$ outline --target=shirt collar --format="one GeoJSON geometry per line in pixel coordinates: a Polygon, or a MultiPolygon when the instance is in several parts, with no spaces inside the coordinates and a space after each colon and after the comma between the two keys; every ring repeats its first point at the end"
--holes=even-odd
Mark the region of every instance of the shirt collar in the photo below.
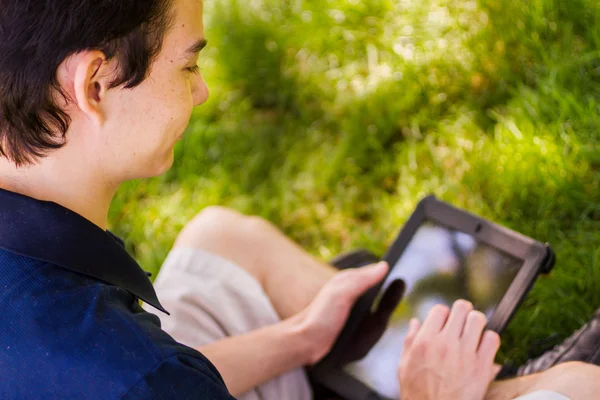
{"type": "Polygon", "coordinates": [[[68,270],[123,288],[150,305],[163,312],[168,313],[159,302],[155,291],[147,275],[125,249],[121,240],[111,233],[102,229],[78,214],[53,202],[41,201],[19,194],[0,189],[0,248],[24,256],[51,263],[68,270]]]}

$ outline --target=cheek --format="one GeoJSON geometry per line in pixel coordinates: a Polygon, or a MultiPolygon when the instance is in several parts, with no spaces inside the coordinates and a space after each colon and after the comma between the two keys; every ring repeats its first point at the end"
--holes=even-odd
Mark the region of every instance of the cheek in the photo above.
{"type": "Polygon", "coordinates": [[[164,89],[162,96],[155,96],[151,109],[147,114],[146,124],[149,129],[158,130],[158,134],[164,136],[171,136],[180,134],[188,124],[191,114],[193,106],[193,98],[190,89],[189,83],[184,80],[179,82],[172,82],[171,86],[164,89]]]}
{"type": "Polygon", "coordinates": [[[171,146],[188,125],[194,103],[194,97],[192,91],[192,80],[187,78],[184,74],[176,74],[170,79],[160,81],[156,78],[145,81],[135,90],[121,92],[118,103],[119,107],[115,112],[116,116],[113,128],[119,131],[128,131],[123,139],[127,146],[136,148],[138,152],[152,153],[171,146]],[[145,139],[146,145],[141,145],[138,140],[145,139]]]}
{"type": "Polygon", "coordinates": [[[195,100],[194,87],[194,79],[185,77],[172,88],[172,95],[169,102],[172,106],[169,107],[172,114],[170,114],[178,117],[175,119],[185,119],[186,126],[191,115],[195,100]]]}

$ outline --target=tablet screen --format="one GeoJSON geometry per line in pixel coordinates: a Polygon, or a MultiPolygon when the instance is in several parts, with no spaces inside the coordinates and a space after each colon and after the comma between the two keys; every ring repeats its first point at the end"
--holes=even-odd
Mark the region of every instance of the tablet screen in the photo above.
{"type": "Polygon", "coordinates": [[[419,228],[396,264],[390,266],[391,270],[374,305],[376,306],[381,295],[393,280],[400,278],[406,282],[406,289],[404,297],[394,311],[386,329],[381,337],[362,360],[352,362],[344,367],[345,371],[382,395],[394,399],[399,398],[399,389],[397,377],[397,368],[402,352],[402,345],[407,332],[410,319],[414,316],[423,322],[432,306],[442,303],[451,306],[456,299],[466,299],[472,302],[475,308],[485,313],[489,318],[512,282],[524,261],[477,241],[473,236],[426,221],[419,228]]]}

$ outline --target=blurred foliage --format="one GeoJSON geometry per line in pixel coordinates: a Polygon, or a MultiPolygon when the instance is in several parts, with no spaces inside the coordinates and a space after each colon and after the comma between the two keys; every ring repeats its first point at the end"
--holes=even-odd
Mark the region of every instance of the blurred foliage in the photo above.
{"type": "Polygon", "coordinates": [[[144,268],[157,272],[181,226],[207,205],[220,204],[267,218],[314,255],[325,260],[342,251],[365,247],[382,254],[420,199],[429,193],[554,246],[558,262],[551,276],[540,279],[520,309],[503,339],[502,358],[522,362],[535,342],[556,333],[563,338],[587,320],[600,303],[600,109],[600,3],[589,0],[533,0],[518,2],[507,0],[324,0],[320,1],[226,0],[206,3],[207,37],[210,43],[200,60],[213,97],[195,111],[184,139],[177,147],[174,167],[163,177],[126,184],[117,194],[110,217],[113,230],[126,238],[129,247],[144,268]]]}

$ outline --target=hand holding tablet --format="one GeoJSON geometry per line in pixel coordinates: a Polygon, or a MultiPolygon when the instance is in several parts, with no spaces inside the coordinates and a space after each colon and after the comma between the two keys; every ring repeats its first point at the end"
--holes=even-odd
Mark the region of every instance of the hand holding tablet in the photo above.
{"type": "Polygon", "coordinates": [[[391,282],[385,291],[376,309],[372,310],[362,319],[359,326],[354,330],[352,340],[353,346],[348,351],[344,353],[340,362],[344,364],[353,362],[364,358],[374,345],[379,341],[386,330],[393,313],[399,304],[403,296],[405,289],[405,284],[403,280],[398,279],[391,282]]]}
{"type": "Polygon", "coordinates": [[[550,271],[554,259],[550,248],[530,238],[459,209],[430,196],[421,202],[383,258],[391,267],[382,283],[366,292],[356,303],[342,332],[330,353],[310,371],[312,379],[350,400],[375,399],[397,399],[401,392],[396,371],[403,352],[403,344],[410,329],[410,322],[414,317],[423,322],[432,308],[439,304],[449,307],[458,299],[465,299],[488,318],[487,329],[501,333],[540,273],[550,271]],[[400,278],[405,284],[404,296],[396,308],[387,314],[389,320],[384,331],[377,325],[372,325],[375,332],[369,332],[365,322],[384,301],[386,291],[400,278]],[[378,339],[371,346],[372,338],[378,339]]]}

